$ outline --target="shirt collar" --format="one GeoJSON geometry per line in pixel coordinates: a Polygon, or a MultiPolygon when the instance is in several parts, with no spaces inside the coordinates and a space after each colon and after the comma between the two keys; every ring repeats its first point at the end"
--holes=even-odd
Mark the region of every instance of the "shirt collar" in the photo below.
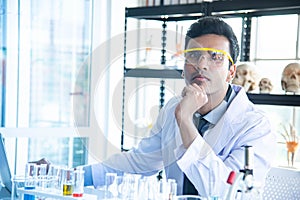
{"type": "MultiPolygon", "coordinates": [[[[228,85],[228,89],[223,101],[215,108],[205,115],[202,117],[206,120],[210,123],[210,124],[215,125],[223,115],[227,109],[229,105],[236,95],[236,94],[232,88],[230,84],[228,85]]],[[[200,114],[196,112],[195,115],[195,117],[201,117],[201,114],[200,114]]]]}

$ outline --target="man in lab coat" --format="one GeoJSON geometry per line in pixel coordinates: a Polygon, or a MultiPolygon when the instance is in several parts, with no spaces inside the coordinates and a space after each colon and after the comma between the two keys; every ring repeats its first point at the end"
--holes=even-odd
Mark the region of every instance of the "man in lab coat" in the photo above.
{"type": "Polygon", "coordinates": [[[203,17],[191,25],[187,33],[185,42],[185,63],[183,73],[186,83],[181,96],[172,98],[161,110],[156,123],[151,131],[151,136],[141,140],[138,147],[112,156],[102,163],[85,166],[85,185],[92,185],[96,187],[104,184],[105,172],[116,172],[120,174],[125,172],[146,175],[152,175],[163,169],[167,178],[175,179],[178,185],[177,194],[190,193],[183,190],[186,177],[191,182],[200,196],[209,196],[209,174],[215,176],[219,183],[218,188],[220,196],[225,196],[227,185],[226,180],[231,170],[239,171],[244,168],[244,146],[252,146],[254,151],[254,163],[253,170],[255,180],[264,183],[264,179],[272,161],[275,145],[275,135],[271,130],[269,119],[249,101],[245,92],[242,87],[230,84],[236,72],[236,62],[239,51],[238,42],[230,26],[220,18],[214,17],[203,17]],[[206,121],[204,128],[199,125],[203,117],[206,121]]]}

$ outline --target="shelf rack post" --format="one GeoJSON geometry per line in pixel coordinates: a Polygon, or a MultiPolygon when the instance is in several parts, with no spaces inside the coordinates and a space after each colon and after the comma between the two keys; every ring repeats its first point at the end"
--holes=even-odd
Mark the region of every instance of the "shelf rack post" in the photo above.
{"type": "MultiPolygon", "coordinates": [[[[166,23],[166,19],[163,20],[162,29],[162,48],[161,53],[162,51],[161,60],[161,65],[165,65],[166,63],[166,55],[165,57],[166,51],[166,47],[167,33],[166,29],[167,25],[166,23]]],[[[161,84],[160,89],[160,101],[159,108],[162,108],[164,105],[165,88],[165,81],[163,80],[161,80],[160,83],[161,84]]]]}
{"type": "Polygon", "coordinates": [[[251,31],[251,24],[252,18],[249,16],[247,15],[243,17],[242,22],[242,29],[241,52],[240,61],[244,62],[246,61],[250,61],[250,49],[251,31]]]}
{"type": "Polygon", "coordinates": [[[126,80],[125,75],[127,71],[126,68],[126,48],[127,38],[126,40],[127,34],[127,9],[124,11],[126,12],[125,14],[124,31],[124,50],[123,54],[124,58],[123,63],[123,74],[124,72],[123,79],[123,84],[122,105],[122,118],[121,139],[121,150],[122,152],[125,151],[124,146],[124,132],[125,114],[125,83],[126,85],[125,78],[126,80]]]}

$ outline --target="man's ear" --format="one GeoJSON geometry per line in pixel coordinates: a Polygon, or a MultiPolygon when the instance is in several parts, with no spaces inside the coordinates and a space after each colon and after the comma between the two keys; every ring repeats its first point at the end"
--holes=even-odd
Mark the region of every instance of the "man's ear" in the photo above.
{"type": "Polygon", "coordinates": [[[228,83],[231,83],[232,79],[235,77],[236,69],[236,65],[234,64],[230,66],[228,72],[226,80],[228,83]]]}

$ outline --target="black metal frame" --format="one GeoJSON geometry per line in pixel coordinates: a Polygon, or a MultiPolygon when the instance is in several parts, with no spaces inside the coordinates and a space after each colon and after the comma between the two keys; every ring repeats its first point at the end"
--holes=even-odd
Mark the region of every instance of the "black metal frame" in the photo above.
{"type": "Polygon", "coordinates": [[[218,1],[198,3],[196,4],[169,5],[163,6],[143,7],[131,8],[126,8],[126,17],[131,17],[139,19],[149,19],[162,20],[161,16],[169,16],[167,20],[170,21],[176,21],[192,19],[198,18],[208,13],[203,12],[208,11],[213,15],[228,16],[232,17],[235,16],[240,17],[246,14],[253,16],[277,15],[282,14],[300,14],[300,4],[299,0],[218,0],[218,1]]]}
{"type": "MultiPolygon", "coordinates": [[[[300,0],[218,0],[218,1],[179,5],[158,6],[148,7],[126,8],[125,11],[124,56],[124,70],[123,93],[122,120],[121,150],[123,150],[124,138],[124,109],[125,87],[125,77],[150,78],[160,78],[162,86],[164,84],[163,79],[180,79],[181,77],[182,70],[172,69],[154,70],[156,69],[146,69],[126,68],[126,41],[127,19],[129,17],[139,19],[147,19],[163,21],[163,31],[167,21],[177,21],[197,19],[203,16],[212,15],[227,17],[243,17],[243,25],[241,51],[241,61],[249,61],[250,49],[251,27],[251,17],[271,15],[296,14],[300,14],[300,0]]],[[[255,104],[286,106],[300,106],[300,95],[258,94],[247,94],[250,100],[255,104]]],[[[162,41],[163,50],[161,64],[164,64],[164,41],[162,41]]],[[[160,91],[161,97],[160,102],[163,103],[163,90],[160,91]]]]}
{"type": "Polygon", "coordinates": [[[300,95],[295,95],[277,94],[254,94],[248,93],[248,98],[255,104],[269,105],[286,106],[300,106],[300,95]]]}

